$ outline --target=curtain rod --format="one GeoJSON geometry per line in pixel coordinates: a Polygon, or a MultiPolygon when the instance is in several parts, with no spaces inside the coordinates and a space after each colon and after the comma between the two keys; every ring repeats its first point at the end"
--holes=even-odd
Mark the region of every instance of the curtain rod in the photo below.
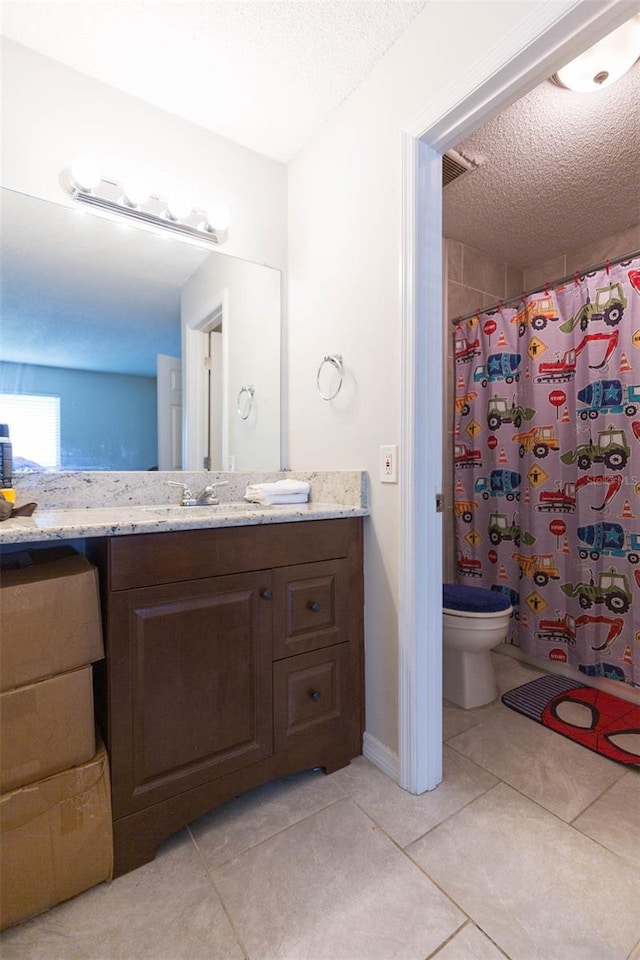
{"type": "Polygon", "coordinates": [[[628,260],[630,261],[640,256],[640,250],[636,250],[627,254],[607,260],[602,263],[591,266],[582,271],[578,271],[543,285],[505,299],[496,301],[495,305],[478,309],[458,317],[452,318],[450,322],[455,325],[485,313],[497,310],[512,303],[518,303],[532,295],[552,288],[556,288],[580,276],[591,272],[595,272],[628,260]]]}

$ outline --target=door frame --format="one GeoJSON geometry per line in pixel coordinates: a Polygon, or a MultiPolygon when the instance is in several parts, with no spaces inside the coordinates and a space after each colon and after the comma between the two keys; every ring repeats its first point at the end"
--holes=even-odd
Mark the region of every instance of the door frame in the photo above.
{"type": "Polygon", "coordinates": [[[398,632],[399,734],[399,785],[415,795],[434,788],[442,780],[442,529],[441,514],[436,511],[436,497],[442,486],[442,423],[432,412],[442,410],[442,208],[441,155],[551,75],[560,67],[638,12],[636,0],[566,0],[556,3],[538,3],[510,34],[478,59],[402,130],[403,213],[401,255],[402,284],[401,437],[404,464],[400,493],[401,541],[398,632]],[[433,358],[428,370],[423,363],[426,357],[433,358]]]}

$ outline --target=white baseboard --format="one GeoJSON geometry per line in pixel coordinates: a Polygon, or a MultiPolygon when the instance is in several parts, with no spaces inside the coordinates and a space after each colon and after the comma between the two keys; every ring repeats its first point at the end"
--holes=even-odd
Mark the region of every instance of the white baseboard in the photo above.
{"type": "Polygon", "coordinates": [[[363,738],[363,755],[383,772],[393,779],[397,783],[399,779],[399,755],[371,735],[365,732],[363,738]]]}

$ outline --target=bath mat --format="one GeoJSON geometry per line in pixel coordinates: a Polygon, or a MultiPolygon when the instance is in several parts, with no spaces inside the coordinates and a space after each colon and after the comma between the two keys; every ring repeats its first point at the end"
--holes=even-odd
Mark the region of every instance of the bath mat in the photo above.
{"type": "Polygon", "coordinates": [[[560,676],[546,675],[513,689],[502,696],[502,701],[506,706],[584,746],[593,751],[624,764],[640,767],[640,707],[617,697],[560,676]]]}

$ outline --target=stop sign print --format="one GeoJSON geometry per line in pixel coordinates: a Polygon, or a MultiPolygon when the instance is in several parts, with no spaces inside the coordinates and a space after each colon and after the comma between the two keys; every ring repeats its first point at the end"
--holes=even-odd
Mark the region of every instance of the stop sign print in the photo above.
{"type": "Polygon", "coordinates": [[[497,446],[498,441],[496,436],[495,435],[491,435],[487,440],[487,444],[491,450],[495,449],[497,446]]]}
{"type": "Polygon", "coordinates": [[[566,533],[566,524],[564,520],[558,518],[551,521],[549,525],[549,529],[550,533],[557,537],[557,546],[559,546],[559,537],[566,533]]]}
{"type": "Polygon", "coordinates": [[[494,564],[497,563],[498,558],[498,554],[497,553],[494,549],[490,549],[487,554],[490,561],[490,562],[494,564]]]}
{"type": "Polygon", "coordinates": [[[567,396],[565,392],[561,390],[554,390],[549,393],[548,399],[550,404],[556,407],[556,419],[558,419],[559,411],[560,406],[566,402],[567,396]]]}
{"type": "Polygon", "coordinates": [[[490,338],[497,330],[497,326],[496,321],[492,319],[488,319],[483,326],[483,330],[484,334],[490,338]]]}

